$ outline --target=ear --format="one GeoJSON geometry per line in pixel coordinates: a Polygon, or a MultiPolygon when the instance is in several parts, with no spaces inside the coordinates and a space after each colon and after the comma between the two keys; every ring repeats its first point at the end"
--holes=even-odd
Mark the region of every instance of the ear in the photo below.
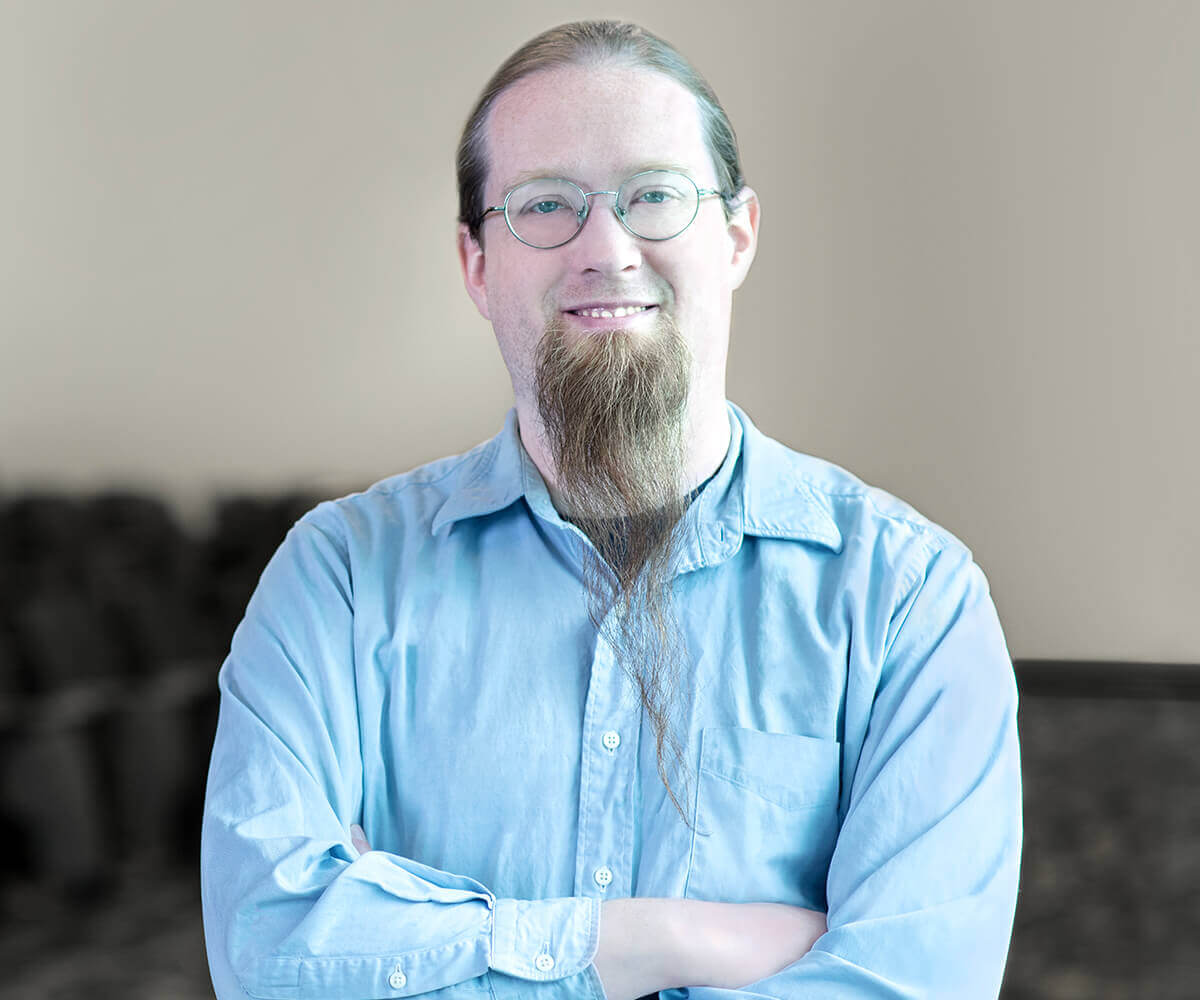
{"type": "Polygon", "coordinates": [[[487,297],[485,259],[483,249],[478,241],[473,237],[465,224],[460,223],[458,227],[457,241],[459,258],[466,290],[483,318],[490,321],[487,297]]]}
{"type": "Polygon", "coordinates": [[[735,290],[741,286],[748,273],[756,252],[760,214],[760,205],[756,194],[750,187],[744,187],[739,193],[734,202],[735,208],[728,224],[728,231],[732,241],[733,251],[731,260],[732,278],[731,288],[735,290]]]}

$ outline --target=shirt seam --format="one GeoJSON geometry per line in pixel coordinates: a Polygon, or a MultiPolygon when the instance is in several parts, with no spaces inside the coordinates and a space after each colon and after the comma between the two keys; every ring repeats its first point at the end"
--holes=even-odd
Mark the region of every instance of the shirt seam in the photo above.
{"type": "MultiPolygon", "coordinates": [[[[915,519],[899,513],[890,513],[884,510],[876,503],[870,489],[836,492],[819,491],[821,495],[834,499],[842,499],[851,498],[860,499],[869,504],[878,516],[890,522],[904,525],[924,535],[931,535],[936,537],[944,535],[945,531],[926,519],[915,519]]],[[[809,487],[816,492],[815,488],[809,487]]]]}
{"type": "MultiPolygon", "coordinates": [[[[313,521],[305,520],[297,523],[307,526],[322,536],[337,550],[345,568],[349,588],[350,634],[351,662],[348,666],[355,690],[355,705],[361,704],[358,694],[357,648],[356,635],[356,609],[354,579],[348,544],[343,545],[345,539],[336,539],[324,528],[313,521]]],[[[354,718],[359,747],[360,795],[358,806],[358,814],[354,817],[361,825],[367,800],[367,769],[364,742],[364,730],[361,715],[356,713],[354,718]]]]}
{"type": "Polygon", "coordinates": [[[931,538],[922,539],[923,546],[921,554],[914,558],[914,562],[905,574],[903,586],[899,589],[907,595],[910,589],[915,586],[916,590],[908,601],[901,620],[897,625],[891,640],[882,652],[880,664],[883,670],[891,656],[891,651],[907,628],[911,613],[921,596],[921,592],[928,581],[928,570],[934,558],[949,551],[948,545],[938,548],[933,547],[931,538]]]}

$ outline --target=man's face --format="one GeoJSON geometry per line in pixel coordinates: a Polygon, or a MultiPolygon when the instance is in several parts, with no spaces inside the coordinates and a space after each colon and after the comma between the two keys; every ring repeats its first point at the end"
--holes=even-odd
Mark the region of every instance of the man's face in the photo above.
{"type": "MultiPolygon", "coordinates": [[[[753,256],[755,228],[744,208],[728,226],[718,198],[703,199],[696,220],[679,236],[661,243],[640,239],[625,230],[612,211],[612,195],[595,195],[584,230],[567,245],[547,250],[528,247],[511,236],[499,212],[486,217],[479,247],[464,232],[459,242],[467,288],[482,314],[492,322],[519,406],[535,404],[535,351],[549,323],[559,321],[567,339],[591,336],[619,326],[634,335],[654,328],[663,312],[675,323],[692,355],[690,378],[693,398],[723,401],[732,291],[742,283],[753,256]],[[656,308],[622,320],[590,320],[571,313],[573,307],[612,303],[652,303],[656,308]]],[[[718,187],[714,165],[704,140],[695,96],[669,77],[646,69],[610,66],[568,66],[540,72],[514,83],[495,103],[488,122],[486,205],[500,205],[510,187],[532,175],[571,179],[586,191],[615,189],[631,174],[652,167],[672,167],[686,173],[702,188],[718,187]]]]}

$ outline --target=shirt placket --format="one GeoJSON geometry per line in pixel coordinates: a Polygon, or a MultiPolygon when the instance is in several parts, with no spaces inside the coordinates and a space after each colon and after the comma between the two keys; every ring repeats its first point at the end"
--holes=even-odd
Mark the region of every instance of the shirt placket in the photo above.
{"type": "MultiPolygon", "coordinates": [[[[595,644],[583,720],[579,817],[575,886],[575,894],[605,898],[628,898],[632,893],[633,839],[636,801],[638,747],[641,725],[641,703],[619,662],[612,646],[603,638],[603,629],[595,644]]],[[[619,625],[619,621],[606,621],[606,628],[619,625]]],[[[611,620],[620,613],[614,609],[609,616],[611,620]]]]}

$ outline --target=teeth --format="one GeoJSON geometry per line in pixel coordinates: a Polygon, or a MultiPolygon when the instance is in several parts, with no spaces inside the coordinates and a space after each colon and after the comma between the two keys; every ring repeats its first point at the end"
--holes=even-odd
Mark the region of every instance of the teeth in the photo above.
{"type": "Polygon", "coordinates": [[[612,310],[601,308],[574,310],[575,314],[596,318],[619,318],[642,312],[649,308],[648,306],[631,306],[629,307],[619,307],[612,310]]]}

